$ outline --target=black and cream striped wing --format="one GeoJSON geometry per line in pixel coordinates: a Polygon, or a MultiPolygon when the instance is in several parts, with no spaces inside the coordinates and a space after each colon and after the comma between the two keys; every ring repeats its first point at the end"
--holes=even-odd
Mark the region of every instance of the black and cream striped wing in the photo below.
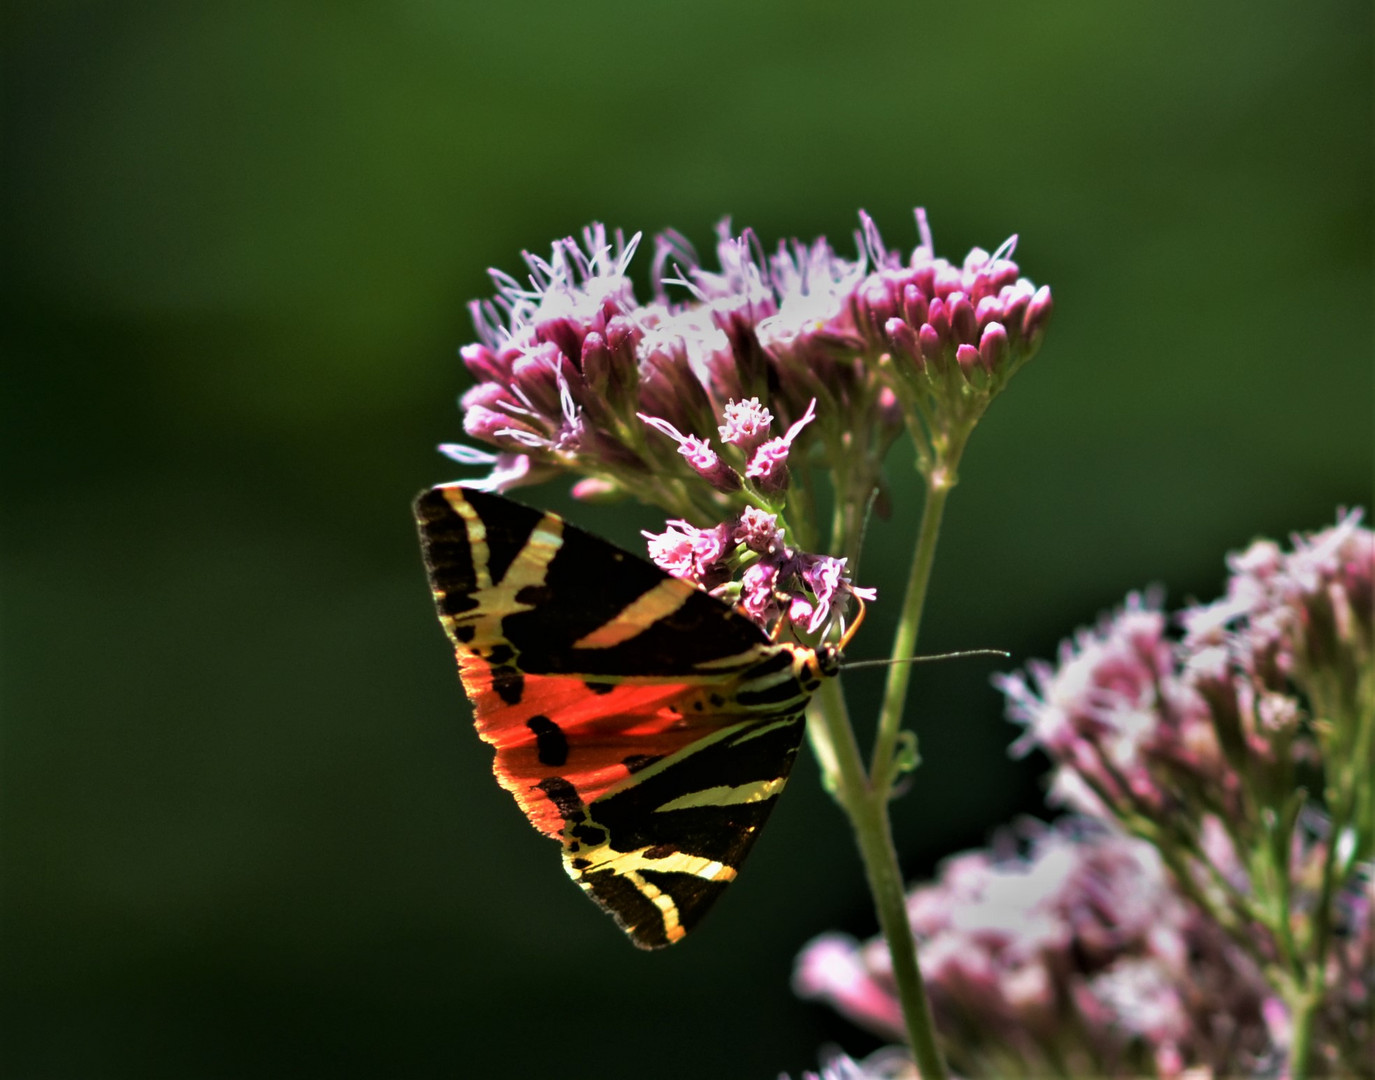
{"type": "Polygon", "coordinates": [[[681,940],[735,875],[783,786],[803,736],[804,693],[788,683],[804,647],[770,643],[760,629],[722,602],[563,520],[490,493],[451,485],[428,490],[415,502],[424,555],[441,621],[455,648],[465,689],[474,704],[478,731],[495,749],[494,773],[538,830],[562,842],[567,872],[618,921],[638,946],[654,949],[681,940]],[[743,704],[741,685],[747,675],[780,696],[778,710],[743,704]]]}

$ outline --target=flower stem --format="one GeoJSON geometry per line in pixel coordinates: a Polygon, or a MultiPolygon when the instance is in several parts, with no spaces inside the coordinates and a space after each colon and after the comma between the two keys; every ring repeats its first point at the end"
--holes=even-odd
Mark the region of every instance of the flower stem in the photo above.
{"type": "Polygon", "coordinates": [[[875,794],[886,802],[896,775],[896,751],[911,673],[911,665],[904,662],[914,655],[927,590],[946,500],[957,479],[956,467],[963,442],[951,447],[937,462],[928,474],[921,526],[891,655],[895,663],[889,668],[874,747],[870,773],[875,794]]]}
{"type": "Polygon", "coordinates": [[[871,785],[866,775],[838,680],[826,680],[816,697],[814,716],[821,720],[834,771],[835,796],[852,822],[882,934],[889,947],[893,973],[913,1055],[923,1080],[947,1080],[948,1072],[937,1043],[935,1029],[918,962],[916,945],[908,915],[902,878],[888,818],[888,798],[871,785]]]}
{"type": "Polygon", "coordinates": [[[1297,1002],[1291,1002],[1292,1018],[1292,1031],[1289,1052],[1289,1075],[1292,1080],[1307,1080],[1309,1072],[1313,1023],[1321,995],[1310,988],[1299,994],[1297,1002]]]}

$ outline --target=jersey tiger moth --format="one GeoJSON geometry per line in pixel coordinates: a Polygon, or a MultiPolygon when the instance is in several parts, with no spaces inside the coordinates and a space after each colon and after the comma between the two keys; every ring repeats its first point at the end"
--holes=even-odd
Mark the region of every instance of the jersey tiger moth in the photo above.
{"type": "Polygon", "coordinates": [[[642,949],[661,948],[682,940],[733,880],[785,784],[804,733],[804,708],[822,681],[839,670],[839,649],[772,641],[759,627],[724,602],[560,518],[491,493],[453,484],[427,490],[414,503],[423,552],[441,622],[455,649],[462,683],[474,707],[477,733],[495,748],[494,773],[537,830],[561,843],[566,871],[642,949]]]}

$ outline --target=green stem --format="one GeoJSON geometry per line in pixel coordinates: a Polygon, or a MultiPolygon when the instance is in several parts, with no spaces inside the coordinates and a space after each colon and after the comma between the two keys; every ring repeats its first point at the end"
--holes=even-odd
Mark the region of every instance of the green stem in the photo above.
{"type": "Polygon", "coordinates": [[[886,792],[881,794],[868,782],[838,679],[826,680],[815,698],[814,718],[820,719],[835,771],[832,775],[837,799],[852,821],[882,934],[889,947],[893,973],[913,1054],[923,1080],[947,1080],[948,1072],[936,1040],[936,1034],[918,962],[916,944],[908,917],[902,877],[891,833],[886,792]]]}
{"type": "Polygon", "coordinates": [[[889,668],[871,763],[871,776],[874,790],[884,801],[888,797],[896,772],[895,754],[910,680],[911,664],[906,663],[915,653],[922,613],[946,501],[957,480],[956,468],[963,442],[951,446],[947,454],[940,456],[928,476],[921,525],[908,583],[891,654],[894,664],[889,668]]]}
{"type": "Polygon", "coordinates": [[[1313,1023],[1322,994],[1314,988],[1308,988],[1299,995],[1298,1001],[1292,1004],[1292,1033],[1289,1051],[1290,1080],[1308,1080],[1313,1023]]]}

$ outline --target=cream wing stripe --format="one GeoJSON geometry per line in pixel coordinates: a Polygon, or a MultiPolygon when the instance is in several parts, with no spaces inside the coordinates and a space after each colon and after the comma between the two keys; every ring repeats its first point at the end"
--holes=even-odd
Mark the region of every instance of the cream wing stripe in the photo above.
{"type": "Polygon", "coordinates": [[[693,592],[693,587],[677,579],[667,579],[634,600],[609,621],[574,643],[573,648],[580,649],[611,648],[633,638],[647,627],[679,610],[693,592]]]}
{"type": "Polygon", "coordinates": [[[453,510],[463,519],[466,528],[475,581],[475,592],[490,588],[491,582],[489,567],[490,554],[486,541],[486,527],[480,516],[463,495],[461,489],[455,486],[442,489],[445,499],[453,510]]]}
{"type": "Polygon", "coordinates": [[[780,777],[736,786],[719,786],[692,792],[672,800],[656,808],[656,812],[665,812],[699,807],[739,805],[762,801],[776,795],[786,783],[785,778],[780,777]]]}

